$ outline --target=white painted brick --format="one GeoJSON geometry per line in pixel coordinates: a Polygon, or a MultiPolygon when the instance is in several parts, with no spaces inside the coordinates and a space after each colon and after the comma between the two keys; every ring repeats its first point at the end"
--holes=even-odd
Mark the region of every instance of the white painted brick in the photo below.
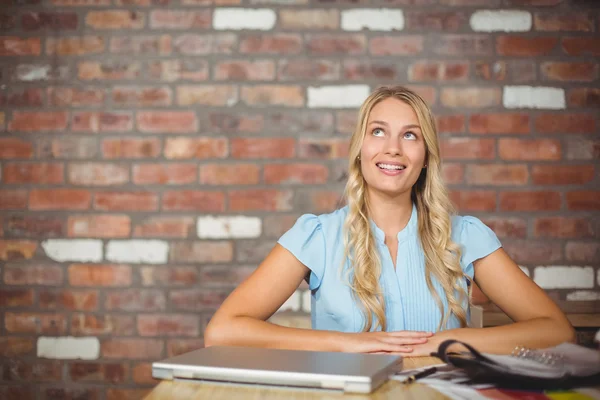
{"type": "Polygon", "coordinates": [[[213,15],[213,28],[216,30],[242,30],[246,29],[251,30],[270,30],[275,26],[276,20],[276,13],[271,9],[265,9],[223,8],[216,8],[213,15]]]}
{"type": "Polygon", "coordinates": [[[366,29],[373,31],[382,31],[403,30],[405,22],[403,11],[396,9],[380,9],[354,9],[342,11],[341,18],[341,26],[344,31],[359,31],[366,29]]]}
{"type": "Polygon", "coordinates": [[[342,86],[332,86],[308,87],[308,108],[352,108],[359,107],[368,96],[370,92],[370,89],[368,85],[346,85],[342,86]]]}
{"type": "Polygon", "coordinates": [[[560,88],[544,87],[518,86],[505,86],[503,89],[503,103],[504,107],[509,109],[522,108],[545,109],[566,109],[566,104],[564,89],[560,88]]]}
{"type": "Polygon", "coordinates": [[[102,241],[95,239],[77,239],[73,240],[69,239],[49,239],[44,241],[43,241],[41,245],[48,257],[55,261],[62,262],[68,261],[89,262],[100,262],[102,259],[102,241]]]}
{"type": "Polygon", "coordinates": [[[304,292],[302,296],[302,311],[310,313],[311,311],[311,291],[309,290],[304,291],[304,292]]]}
{"type": "Polygon", "coordinates": [[[95,360],[99,358],[100,350],[100,344],[98,338],[94,337],[39,337],[37,340],[37,357],[41,358],[58,359],[72,359],[95,360]]]}
{"type": "Polygon", "coordinates": [[[278,312],[287,311],[296,311],[300,310],[300,291],[295,291],[286,301],[279,309],[278,312]]]}
{"type": "Polygon", "coordinates": [[[140,263],[161,264],[166,263],[168,259],[169,247],[168,242],[161,240],[113,240],[108,242],[106,252],[106,259],[113,262],[134,263],[140,263]]]}
{"type": "Polygon", "coordinates": [[[600,300],[600,292],[588,291],[575,291],[568,294],[567,295],[567,300],[570,301],[595,301],[600,300]]]}
{"type": "Polygon", "coordinates": [[[539,266],[534,269],[534,281],[541,287],[545,289],[576,288],[594,288],[594,269],[591,267],[567,266],[539,266]]]}
{"type": "Polygon", "coordinates": [[[204,217],[199,217],[197,221],[197,234],[199,238],[208,239],[221,239],[256,238],[261,235],[262,225],[261,219],[257,217],[237,216],[226,216],[220,217],[206,216],[204,217]]]}
{"type": "Polygon", "coordinates": [[[530,13],[526,11],[516,10],[481,10],[473,13],[470,19],[470,25],[473,30],[477,32],[493,32],[497,31],[510,32],[526,32],[531,30],[532,26],[532,17],[530,13]]]}

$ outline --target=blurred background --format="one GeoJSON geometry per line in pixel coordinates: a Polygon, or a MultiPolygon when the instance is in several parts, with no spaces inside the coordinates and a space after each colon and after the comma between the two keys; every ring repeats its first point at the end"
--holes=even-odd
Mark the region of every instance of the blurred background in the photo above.
{"type": "MultiPolygon", "coordinates": [[[[347,147],[358,107],[372,89],[384,84],[403,84],[419,92],[436,113],[445,164],[444,173],[459,213],[479,217],[496,232],[511,257],[568,312],[584,344],[600,326],[600,135],[599,110],[600,2],[556,0],[392,0],[388,1],[316,0],[1,0],[0,19],[0,399],[138,399],[157,383],[151,377],[150,362],[201,347],[206,323],[229,292],[251,272],[301,213],[325,213],[339,207],[345,179],[347,147]]],[[[310,294],[303,285],[272,319],[283,325],[309,326],[310,294]]],[[[484,325],[504,323],[507,319],[477,291],[473,297],[484,311],[484,325]]]]}

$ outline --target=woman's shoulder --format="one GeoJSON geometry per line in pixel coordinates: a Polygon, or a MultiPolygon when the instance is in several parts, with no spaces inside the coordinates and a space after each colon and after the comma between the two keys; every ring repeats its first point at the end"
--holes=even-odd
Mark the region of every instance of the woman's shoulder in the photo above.
{"type": "Polygon", "coordinates": [[[305,224],[316,225],[320,226],[324,228],[336,227],[344,223],[348,210],[347,206],[346,206],[328,213],[324,213],[318,214],[307,213],[302,215],[297,219],[296,224],[305,224]]]}

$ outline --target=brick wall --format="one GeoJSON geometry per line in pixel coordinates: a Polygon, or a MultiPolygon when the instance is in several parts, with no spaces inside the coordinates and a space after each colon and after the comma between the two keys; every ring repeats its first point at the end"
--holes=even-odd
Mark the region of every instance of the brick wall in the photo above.
{"type": "MultiPolygon", "coordinates": [[[[382,2],[315,0],[3,0],[0,12],[0,357],[0,397],[11,399],[110,399],[137,398],[155,384],[150,375],[151,361],[201,346],[205,323],[232,288],[251,272],[285,230],[304,212],[323,213],[337,206],[343,185],[348,140],[357,108],[368,92],[383,83],[404,83],[425,96],[438,116],[447,182],[460,212],[480,217],[495,230],[514,259],[566,309],[596,311],[600,293],[599,85],[600,23],[598,3],[590,1],[530,0],[395,0],[382,2]]],[[[285,315],[301,315],[309,307],[309,295],[303,286],[284,306],[285,315]]]]}

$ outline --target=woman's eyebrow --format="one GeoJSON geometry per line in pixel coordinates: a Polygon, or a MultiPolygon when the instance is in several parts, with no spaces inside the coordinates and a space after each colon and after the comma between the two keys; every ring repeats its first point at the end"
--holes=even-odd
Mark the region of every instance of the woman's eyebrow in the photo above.
{"type": "MultiPolygon", "coordinates": [[[[422,128],[418,125],[414,124],[411,124],[403,126],[402,130],[411,129],[418,128],[416,129],[420,129],[422,128]]],[[[374,124],[389,126],[389,125],[387,122],[379,120],[376,120],[369,122],[369,125],[374,124]]]]}

